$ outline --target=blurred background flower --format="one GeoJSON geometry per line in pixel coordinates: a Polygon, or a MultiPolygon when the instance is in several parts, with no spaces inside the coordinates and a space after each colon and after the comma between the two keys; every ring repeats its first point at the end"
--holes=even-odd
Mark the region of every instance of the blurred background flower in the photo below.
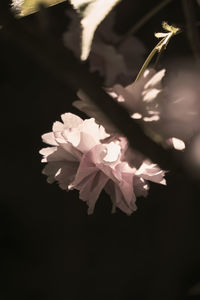
{"type": "MultiPolygon", "coordinates": [[[[115,13],[111,12],[99,26],[96,30],[92,45],[91,52],[88,59],[89,63],[90,71],[93,72],[97,71],[104,79],[104,86],[110,86],[116,83],[126,84],[135,78],[144,60],[145,48],[142,42],[135,37],[131,36],[125,39],[114,31],[115,13]]],[[[66,47],[73,51],[76,57],[80,59],[80,38],[81,34],[80,19],[78,15],[75,11],[69,10],[66,13],[70,20],[70,24],[67,31],[64,33],[63,37],[66,47]]]]}

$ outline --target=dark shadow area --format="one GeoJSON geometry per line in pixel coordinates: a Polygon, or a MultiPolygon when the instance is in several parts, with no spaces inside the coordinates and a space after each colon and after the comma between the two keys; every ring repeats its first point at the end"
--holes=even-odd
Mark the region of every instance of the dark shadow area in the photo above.
{"type": "MultiPolygon", "coordinates": [[[[112,216],[110,200],[106,194],[102,193],[98,201],[93,215],[88,216],[86,204],[79,200],[77,191],[64,192],[56,184],[50,185],[46,183],[46,177],[41,174],[42,166],[39,151],[43,146],[40,135],[51,130],[52,123],[60,118],[61,114],[68,111],[80,114],[71,104],[77,97],[71,89],[54,78],[27,53],[10,40],[5,39],[0,30],[0,60],[1,130],[1,159],[2,181],[0,207],[1,269],[2,276],[0,294],[2,300],[14,299],[29,300],[33,299],[106,300],[152,299],[167,300],[180,300],[198,299],[188,295],[189,288],[200,280],[200,183],[186,178],[181,174],[167,173],[168,187],[151,184],[150,195],[145,199],[137,199],[138,210],[129,217],[119,211],[112,216]],[[66,101],[62,101],[64,94],[66,101]]],[[[155,16],[135,35],[144,42],[149,53],[156,42],[153,33],[160,30],[162,20],[184,26],[184,17],[181,11],[181,1],[174,1],[155,16]]],[[[138,20],[159,1],[141,1],[123,0],[117,8],[117,23],[115,27],[118,32],[125,32],[133,24],[133,20],[138,20]]],[[[172,71],[175,64],[181,67],[181,62],[186,59],[193,62],[191,51],[184,31],[169,44],[160,62],[161,67],[169,67],[172,71]]],[[[50,32],[54,38],[61,39],[69,21],[65,15],[66,3],[48,9],[51,21],[50,32]]],[[[36,31],[40,32],[37,15],[31,15],[20,21],[25,25],[36,31]]],[[[200,10],[197,5],[198,15],[200,10]]]]}

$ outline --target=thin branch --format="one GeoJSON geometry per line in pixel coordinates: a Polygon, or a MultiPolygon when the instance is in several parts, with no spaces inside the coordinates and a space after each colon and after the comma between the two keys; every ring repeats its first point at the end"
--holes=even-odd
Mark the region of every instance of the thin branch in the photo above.
{"type": "MultiPolygon", "coordinates": [[[[173,150],[165,150],[159,145],[146,136],[140,126],[132,119],[130,117],[127,111],[118,103],[111,98],[101,87],[100,80],[97,78],[87,70],[86,66],[75,59],[71,52],[64,47],[61,41],[42,38],[36,36],[34,32],[29,30],[23,26],[22,20],[17,20],[11,14],[6,14],[0,10],[0,20],[3,27],[0,34],[3,34],[5,38],[12,41],[19,47],[24,49],[42,67],[50,72],[52,76],[71,88],[75,91],[81,88],[91,101],[93,101],[99,107],[110,120],[128,140],[130,145],[133,149],[138,150],[153,161],[158,163],[161,168],[176,171],[182,169],[181,164],[173,156],[178,152],[178,158],[182,157],[182,155],[179,151],[173,150]]],[[[62,100],[66,101],[66,97],[64,95],[62,100]]]]}

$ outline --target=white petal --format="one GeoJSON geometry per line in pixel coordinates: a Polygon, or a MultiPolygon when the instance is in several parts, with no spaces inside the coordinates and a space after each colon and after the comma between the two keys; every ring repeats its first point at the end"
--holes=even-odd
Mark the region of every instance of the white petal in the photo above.
{"type": "Polygon", "coordinates": [[[53,127],[52,128],[53,132],[60,131],[61,131],[65,128],[64,127],[63,123],[62,123],[58,121],[57,121],[53,123],[53,127]]]}
{"type": "Polygon", "coordinates": [[[165,74],[166,70],[164,69],[158,72],[145,84],[144,88],[146,89],[151,87],[155,87],[158,83],[160,83],[165,74]]]}
{"type": "Polygon", "coordinates": [[[42,160],[42,162],[47,162],[47,157],[52,154],[57,150],[57,147],[45,147],[47,148],[42,148],[39,152],[40,154],[44,156],[42,160]]]}
{"type": "Polygon", "coordinates": [[[145,117],[142,119],[146,122],[158,121],[160,118],[158,115],[154,115],[154,116],[149,117],[145,117]]]}
{"type": "Polygon", "coordinates": [[[79,145],[80,141],[80,131],[78,129],[74,128],[75,129],[69,130],[65,129],[62,134],[66,141],[67,141],[73,145],[75,147],[77,147],[79,145]]]}
{"type": "Polygon", "coordinates": [[[184,150],[185,148],[185,143],[181,140],[177,138],[173,137],[172,136],[172,141],[173,145],[176,150],[184,150]]]}
{"type": "Polygon", "coordinates": [[[55,142],[55,137],[53,133],[54,132],[48,132],[50,133],[43,134],[42,137],[43,142],[51,145],[56,146],[58,145],[56,141],[55,142]]]}
{"type": "Polygon", "coordinates": [[[112,142],[107,145],[106,146],[107,151],[106,155],[103,160],[107,162],[113,162],[117,160],[121,151],[121,147],[117,144],[113,142],[112,142]]]}
{"type": "Polygon", "coordinates": [[[142,117],[143,116],[139,113],[135,113],[131,115],[131,118],[136,119],[141,119],[142,117]]]}
{"type": "Polygon", "coordinates": [[[145,90],[143,93],[143,101],[148,103],[153,101],[161,91],[160,89],[152,88],[153,89],[145,90]]]}
{"type": "Polygon", "coordinates": [[[94,146],[98,144],[98,143],[95,139],[95,137],[84,132],[81,132],[80,135],[80,142],[77,146],[77,149],[83,153],[85,153],[92,149],[94,146]]]}
{"type": "Polygon", "coordinates": [[[83,120],[78,116],[74,114],[70,113],[66,113],[61,115],[61,118],[64,124],[64,126],[66,129],[71,128],[75,128],[82,124],[83,122],[83,120]]]}

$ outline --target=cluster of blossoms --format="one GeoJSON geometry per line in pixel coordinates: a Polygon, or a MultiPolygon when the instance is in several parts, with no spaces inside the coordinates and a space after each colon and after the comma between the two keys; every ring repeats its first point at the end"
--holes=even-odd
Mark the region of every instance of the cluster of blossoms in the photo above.
{"type": "MultiPolygon", "coordinates": [[[[144,124],[148,123],[154,123],[160,120],[160,97],[162,93],[162,80],[165,74],[165,70],[164,69],[158,72],[153,69],[147,69],[139,80],[128,85],[124,87],[120,84],[116,84],[112,87],[105,90],[118,102],[126,108],[130,115],[132,119],[142,120],[144,124]]],[[[94,103],[89,100],[80,90],[78,94],[80,100],[75,101],[73,104],[74,106],[88,115],[95,118],[95,120],[101,124],[102,122],[106,128],[106,131],[110,133],[116,133],[116,129],[113,128],[99,110],[94,103]]]]}
{"type": "MultiPolygon", "coordinates": [[[[102,190],[109,194],[113,205],[113,213],[117,207],[129,215],[136,210],[136,197],[147,196],[149,188],[149,181],[166,184],[164,177],[165,172],[141,154],[129,148],[126,138],[121,136],[117,130],[109,120],[83,92],[78,92],[79,99],[72,104],[92,118],[84,120],[74,114],[66,113],[61,116],[63,123],[55,122],[51,132],[42,136],[43,141],[52,146],[39,151],[44,156],[42,161],[47,163],[42,172],[48,176],[48,183],[57,181],[60,187],[65,190],[77,189],[81,200],[85,201],[89,208],[87,213],[92,214],[96,202],[102,190]]],[[[197,87],[191,90],[191,84],[184,87],[183,75],[174,79],[176,89],[171,85],[171,98],[168,91],[163,90],[162,81],[165,74],[165,69],[158,72],[152,69],[147,69],[139,80],[125,87],[117,83],[111,88],[105,89],[114,99],[122,104],[128,111],[131,117],[142,123],[144,127],[150,128],[154,134],[161,134],[164,140],[169,143],[177,149],[181,150],[185,148],[185,143],[178,138],[188,141],[194,131],[199,131],[199,127],[197,105],[197,87]],[[184,129],[187,124],[186,120],[190,121],[188,129],[184,129]]],[[[191,77],[192,83],[195,84],[195,79],[191,77]]],[[[189,82],[188,75],[184,74],[189,82]]]]}
{"type": "MultiPolygon", "coordinates": [[[[68,113],[61,115],[62,122],[54,122],[52,132],[42,135],[43,141],[52,146],[43,149],[39,152],[43,155],[42,162],[47,163],[43,170],[43,174],[47,175],[49,184],[56,181],[63,190],[79,189],[79,198],[87,203],[89,214],[93,213],[96,201],[103,190],[111,197],[113,213],[118,208],[129,215],[136,210],[136,197],[147,196],[149,188],[148,180],[166,185],[163,171],[156,165],[139,153],[129,149],[127,140],[118,133],[116,129],[99,109],[82,92],[78,91],[79,100],[72,104],[92,118],[84,120],[74,114],[68,113]]],[[[90,71],[98,71],[105,79],[104,85],[108,87],[106,91],[116,100],[124,103],[130,114],[134,117],[139,115],[145,119],[151,118],[156,119],[154,115],[158,115],[158,110],[155,104],[150,111],[151,102],[160,94],[159,85],[164,73],[154,78],[154,70],[148,70],[140,81],[135,85],[131,85],[125,88],[119,84],[112,86],[116,82],[123,84],[131,81],[135,78],[139,66],[142,62],[145,49],[141,42],[134,37],[130,37],[119,44],[121,37],[112,31],[115,16],[111,13],[98,28],[96,32],[89,57],[90,71]],[[140,103],[142,91],[144,101],[149,102],[146,106],[140,103]],[[153,77],[153,84],[148,80],[153,77]],[[136,110],[138,114],[133,114],[136,110]]],[[[69,29],[64,36],[64,41],[67,47],[71,49],[78,58],[80,57],[80,47],[76,47],[80,42],[80,19],[77,13],[73,11],[67,13],[71,20],[69,29]]]]}
{"type": "MultiPolygon", "coordinates": [[[[43,141],[52,147],[43,148],[40,152],[43,156],[42,162],[47,163],[42,172],[47,176],[48,183],[57,182],[61,188],[68,191],[74,189],[79,190],[79,198],[87,203],[89,215],[93,213],[97,199],[103,190],[111,197],[113,213],[118,208],[128,215],[136,210],[136,197],[146,197],[149,189],[149,181],[161,184],[167,184],[164,178],[165,172],[140,153],[131,149],[125,137],[123,137],[99,108],[80,90],[78,94],[79,99],[72,104],[91,118],[84,120],[70,112],[61,115],[62,122],[54,122],[52,132],[42,135],[43,141]]],[[[146,69],[138,81],[132,82],[142,62],[145,50],[142,44],[132,36],[122,42],[120,36],[113,32],[114,14],[111,13],[97,29],[88,60],[91,72],[98,71],[105,79],[104,84],[106,92],[127,109],[131,118],[135,119],[145,129],[147,133],[167,146],[181,150],[185,149],[185,142],[189,141],[191,137],[200,131],[200,124],[199,120],[200,108],[198,103],[199,87],[199,74],[180,74],[168,83],[168,89],[163,89],[162,82],[165,75],[164,69],[157,72],[153,69],[146,69]]],[[[78,58],[80,57],[80,47],[76,47],[80,42],[80,20],[75,11],[67,14],[71,19],[69,29],[64,36],[64,41],[67,47],[71,49],[78,58]]],[[[199,152],[195,150],[193,155],[200,166],[200,159],[199,152]]],[[[196,142],[195,149],[200,148],[200,137],[196,142]]]]}
{"type": "Polygon", "coordinates": [[[109,135],[105,131],[104,127],[97,124],[93,118],[83,120],[79,117],[71,113],[66,113],[61,116],[63,123],[58,121],[53,124],[52,132],[42,135],[43,141],[52,147],[43,148],[40,152],[43,156],[42,162],[47,163],[43,170],[43,174],[47,175],[49,184],[57,181],[60,187],[65,190],[78,189],[80,199],[86,202],[88,206],[88,214],[93,213],[96,202],[103,188],[107,194],[108,193],[112,201],[113,207],[113,213],[117,207],[125,213],[129,215],[136,210],[136,197],[142,196],[146,196],[149,188],[148,180],[163,184],[165,184],[164,173],[159,167],[153,164],[147,159],[142,160],[139,154],[138,159],[140,165],[138,168],[131,166],[124,159],[124,155],[127,145],[126,139],[122,137],[114,138],[109,142],[105,142],[109,135]]]}

